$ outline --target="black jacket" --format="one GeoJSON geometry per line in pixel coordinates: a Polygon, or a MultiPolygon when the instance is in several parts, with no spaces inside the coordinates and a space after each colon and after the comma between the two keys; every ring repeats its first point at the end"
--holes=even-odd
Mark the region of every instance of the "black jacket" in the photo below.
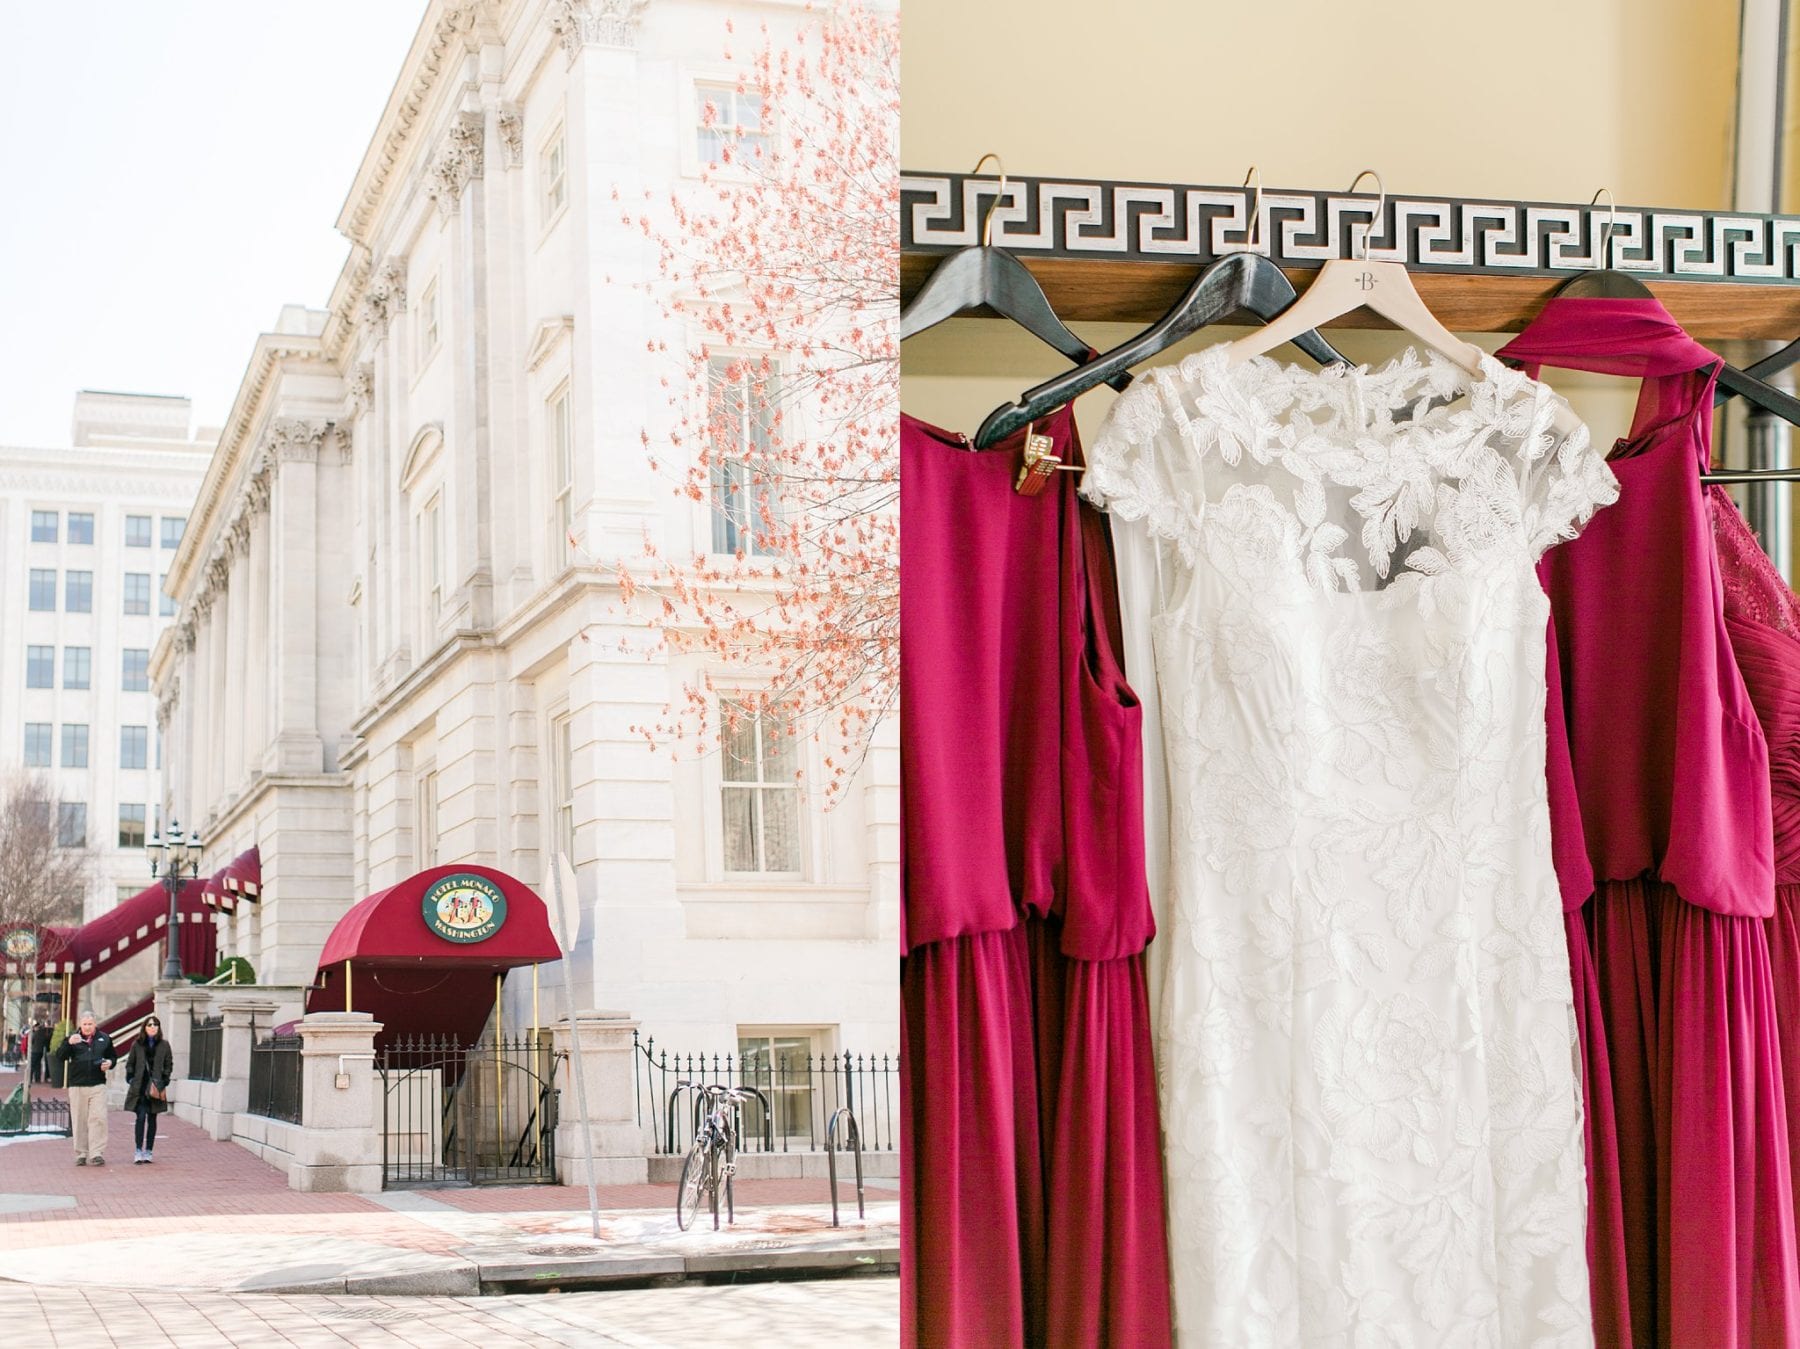
{"type": "Polygon", "coordinates": [[[112,1062],[117,1058],[110,1038],[105,1032],[96,1030],[93,1039],[79,1044],[75,1043],[73,1034],[59,1046],[56,1056],[68,1064],[67,1086],[72,1087],[88,1087],[105,1085],[106,1077],[102,1064],[112,1062]]]}
{"type": "Polygon", "coordinates": [[[140,1033],[133,1042],[128,1058],[126,1071],[129,1088],[124,1104],[126,1111],[135,1112],[141,1103],[146,1104],[153,1113],[159,1113],[168,1107],[166,1101],[144,1097],[145,1088],[153,1081],[166,1091],[173,1074],[173,1053],[166,1036],[158,1036],[152,1051],[148,1037],[140,1033]]]}

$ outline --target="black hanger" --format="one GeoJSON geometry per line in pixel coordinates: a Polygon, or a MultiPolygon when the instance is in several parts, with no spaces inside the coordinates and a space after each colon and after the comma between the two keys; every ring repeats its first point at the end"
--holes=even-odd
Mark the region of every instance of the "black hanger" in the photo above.
{"type": "MultiPolygon", "coordinates": [[[[1075,362],[1089,362],[1097,353],[1057,317],[1038,282],[1015,255],[991,244],[993,205],[983,226],[983,243],[953,252],[935,268],[901,314],[901,341],[960,313],[985,307],[1021,326],[1075,362]]],[[[1129,373],[1106,380],[1120,391],[1130,384],[1129,373]]],[[[1002,169],[995,205],[1006,192],[1006,179],[1002,169]]],[[[978,172],[987,159],[998,156],[985,156],[974,172],[978,172]]]]}
{"type": "MultiPolygon", "coordinates": [[[[1800,338],[1749,366],[1743,373],[1760,380],[1766,380],[1771,376],[1785,370],[1800,360],[1800,338]]],[[[1735,395],[1737,390],[1726,387],[1722,380],[1715,392],[1715,406],[1721,405],[1735,395]]]]}
{"type": "MultiPolygon", "coordinates": [[[[1247,313],[1269,321],[1296,300],[1297,292],[1281,269],[1262,253],[1231,253],[1205,268],[1178,302],[1151,327],[1110,352],[1026,391],[1018,401],[999,407],[985,419],[973,439],[976,448],[986,448],[1120,373],[1170,348],[1201,329],[1235,313],[1247,313]]],[[[1349,363],[1314,330],[1295,338],[1295,345],[1322,364],[1349,363]]],[[[1252,232],[1260,212],[1252,206],[1252,232]]]]}

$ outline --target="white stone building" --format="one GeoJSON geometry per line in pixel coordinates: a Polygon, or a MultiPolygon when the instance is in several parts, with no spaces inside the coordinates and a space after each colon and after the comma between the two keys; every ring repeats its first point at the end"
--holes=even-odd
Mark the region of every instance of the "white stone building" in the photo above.
{"type": "MultiPolygon", "coordinates": [[[[259,846],[263,897],[228,920],[223,950],[248,955],[263,982],[307,983],[328,930],[356,899],[438,862],[492,864],[544,890],[556,850],[572,855],[585,916],[572,976],[577,1004],[622,1010],[673,1050],[717,1052],[757,1046],[886,1054],[897,1050],[898,764],[891,725],[842,803],[828,812],[774,759],[725,772],[719,755],[673,757],[637,735],[698,671],[618,650],[625,633],[614,569],[652,536],[671,557],[714,548],[714,504],[685,502],[648,463],[643,440],[665,445],[689,334],[635,283],[650,280],[655,256],[613,198],[690,187],[718,136],[701,125],[706,99],[729,100],[726,20],[793,27],[814,19],[786,0],[730,5],[713,0],[432,0],[338,221],[352,252],[324,310],[291,310],[258,342],[170,576],[182,615],[152,662],[172,745],[170,808],[205,831],[210,866],[259,846]]],[[[508,982],[509,1026],[530,1016],[529,977],[508,982]]]]}
{"type": "MultiPolygon", "coordinates": [[[[92,885],[76,918],[91,919],[151,883],[143,842],[162,796],[161,754],[148,667],[150,652],[176,610],[162,590],[210,455],[213,432],[193,432],[188,398],[84,391],[76,396],[70,445],[52,448],[0,447],[0,652],[0,764],[45,775],[57,793],[59,835],[84,841],[96,851],[92,885]]],[[[134,993],[110,979],[93,994],[104,1012],[142,995],[157,972],[133,967],[134,993]]]]}

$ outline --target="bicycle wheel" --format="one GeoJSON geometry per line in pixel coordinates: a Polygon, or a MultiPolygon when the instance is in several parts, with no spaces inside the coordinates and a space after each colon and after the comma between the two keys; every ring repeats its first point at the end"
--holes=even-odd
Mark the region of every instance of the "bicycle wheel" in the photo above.
{"type": "Polygon", "coordinates": [[[701,1196],[708,1188],[711,1147],[709,1140],[702,1137],[695,1140],[684,1162],[678,1185],[676,1212],[679,1230],[688,1230],[699,1210],[701,1196]]]}

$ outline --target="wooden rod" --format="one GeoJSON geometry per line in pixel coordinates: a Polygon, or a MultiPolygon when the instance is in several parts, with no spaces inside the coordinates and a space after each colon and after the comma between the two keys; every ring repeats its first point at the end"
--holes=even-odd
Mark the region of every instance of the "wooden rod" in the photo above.
{"type": "MultiPolygon", "coordinates": [[[[1198,272],[1192,264],[1111,261],[1089,258],[1037,257],[1019,254],[1059,316],[1068,321],[1109,321],[1148,324],[1160,318],[1186,290],[1198,272]]],[[[1737,340],[1789,340],[1800,334],[1800,285],[1651,281],[1648,286],[1690,334],[1702,342],[1737,340]]],[[[1410,273],[1426,305],[1453,332],[1498,333],[1520,331],[1568,276],[1524,276],[1418,271],[1410,273]]],[[[908,253],[901,258],[902,302],[908,301],[941,259],[938,254],[908,253]]],[[[1361,309],[1328,326],[1382,328],[1392,325],[1361,309]]],[[[1316,273],[1295,267],[1286,273],[1302,293],[1316,273]]]]}

